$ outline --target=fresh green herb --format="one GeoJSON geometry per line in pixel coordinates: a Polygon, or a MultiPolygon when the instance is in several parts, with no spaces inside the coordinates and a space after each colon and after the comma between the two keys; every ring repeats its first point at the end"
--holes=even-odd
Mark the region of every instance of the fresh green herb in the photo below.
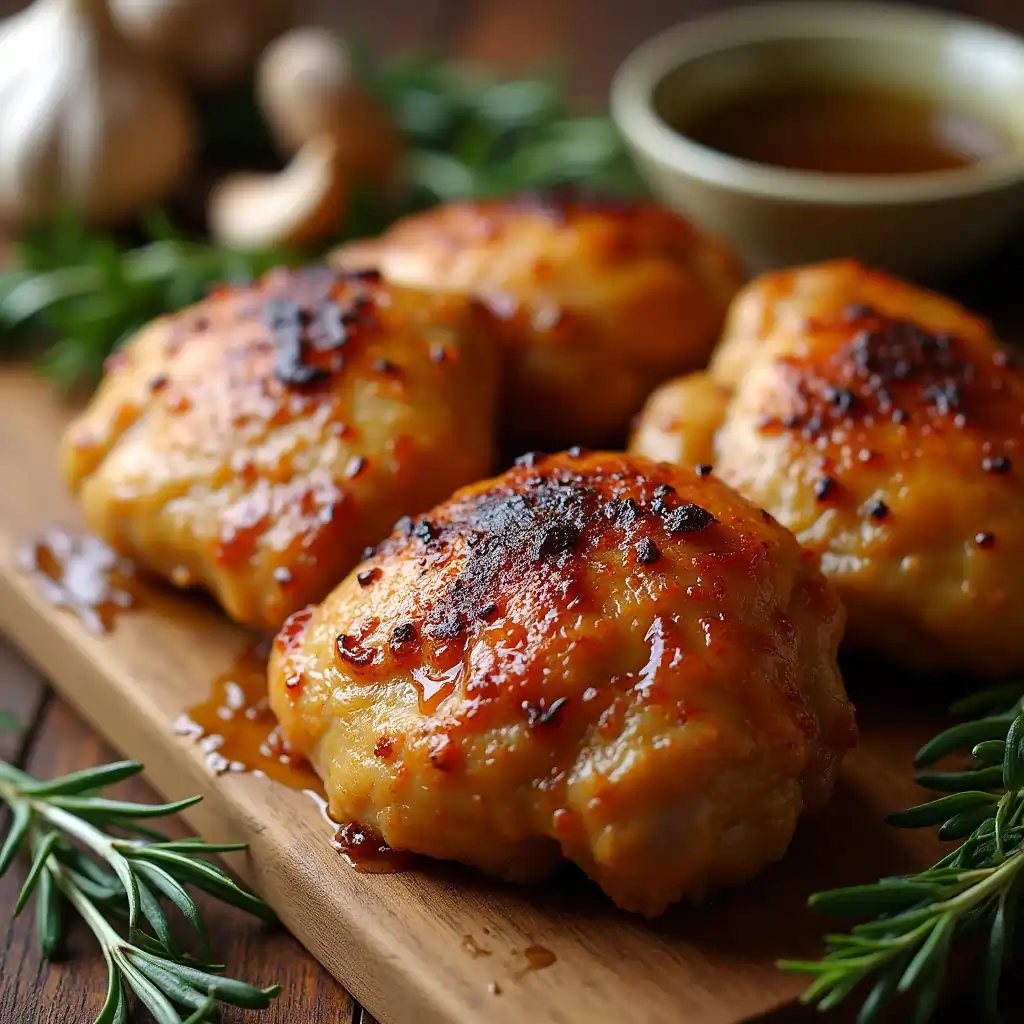
{"type": "MultiPolygon", "coordinates": [[[[420,58],[376,67],[364,60],[366,76],[388,107],[407,140],[407,195],[388,209],[380,198],[361,193],[353,202],[345,225],[331,242],[379,233],[395,216],[451,199],[493,196],[572,185],[619,195],[641,192],[641,183],[608,117],[569,117],[555,80],[497,81],[478,71],[441,61],[420,58]]],[[[46,347],[41,366],[62,388],[97,382],[106,356],[151,319],[199,300],[214,283],[250,278],[273,266],[315,258],[317,252],[241,254],[182,236],[163,215],[141,224],[142,243],[128,246],[117,237],[92,231],[71,215],[21,234],[16,243],[12,270],[0,274],[0,354],[15,354],[28,342],[46,347]]],[[[274,159],[272,142],[249,89],[204,105],[203,157],[209,166],[220,166],[233,157],[248,166],[265,166],[274,159]]]]}
{"type": "Polygon", "coordinates": [[[367,72],[410,146],[408,175],[416,191],[411,201],[415,207],[467,196],[482,197],[576,185],[611,194],[640,194],[644,188],[614,125],[607,116],[569,116],[559,83],[554,78],[499,81],[476,68],[425,58],[418,58],[367,72]]]}
{"type": "Polygon", "coordinates": [[[205,921],[186,886],[192,886],[260,918],[274,920],[273,912],[259,899],[237,886],[225,872],[201,858],[208,855],[245,849],[244,845],[213,845],[197,839],[171,841],[145,823],[194,805],[200,797],[160,806],[125,802],[97,795],[100,790],[143,770],[137,762],[118,762],[40,782],[0,760],[0,800],[11,809],[11,824],[0,852],[0,876],[8,869],[19,849],[31,852],[31,867],[13,912],[20,915],[34,893],[38,938],[45,957],[55,960],[62,947],[65,911],[69,905],[86,922],[100,944],[108,969],[107,998],[94,1024],[128,1024],[129,993],[134,993],[158,1024],[196,1024],[217,1019],[217,1003],[252,1009],[265,1009],[280,990],[278,986],[263,989],[222,975],[223,965],[213,963],[205,921]],[[192,956],[177,940],[167,914],[174,907],[192,932],[198,953],[192,956]],[[126,937],[111,921],[122,918],[126,937]]]}
{"type": "Polygon", "coordinates": [[[820,961],[781,961],[781,968],[815,976],[801,1000],[826,1010],[839,1004],[864,982],[874,982],[859,1012],[858,1024],[874,1022],[894,996],[916,990],[915,1024],[928,1022],[939,1000],[951,948],[962,936],[987,932],[987,952],[983,973],[983,1009],[987,1020],[998,1021],[1000,982],[1015,953],[1015,920],[1024,900],[1024,683],[983,692],[953,706],[954,712],[981,716],[950,728],[925,745],[917,755],[916,766],[925,770],[949,755],[970,750],[970,763],[960,771],[918,771],[919,783],[947,794],[924,804],[888,816],[890,825],[913,828],[939,826],[939,838],[963,842],[928,870],[916,875],[885,878],[878,883],[824,892],[811,897],[810,906],[826,914],[869,918],[846,933],[826,936],[826,954],[820,961]]]}
{"type": "Polygon", "coordinates": [[[165,218],[155,216],[146,221],[148,240],[137,247],[125,248],[112,236],[91,232],[69,215],[54,223],[25,232],[16,244],[15,267],[0,276],[0,342],[38,338],[41,332],[50,342],[41,367],[63,387],[97,381],[105,356],[151,319],[200,299],[214,282],[248,279],[275,265],[297,261],[298,257],[288,253],[245,254],[186,239],[177,234],[165,218]]]}

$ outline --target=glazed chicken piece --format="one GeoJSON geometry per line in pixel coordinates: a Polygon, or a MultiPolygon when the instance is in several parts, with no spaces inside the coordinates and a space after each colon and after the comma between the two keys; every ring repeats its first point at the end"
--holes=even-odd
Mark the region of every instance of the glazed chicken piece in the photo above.
{"type": "Polygon", "coordinates": [[[343,267],[377,266],[388,278],[407,285],[479,296],[498,315],[503,356],[503,435],[507,441],[555,448],[570,444],[597,444],[623,438],[631,419],[655,384],[675,374],[704,366],[720,331],[727,306],[742,280],[736,261],[720,243],[702,234],[676,214],[646,202],[575,199],[563,196],[548,200],[531,197],[499,201],[450,203],[400,221],[379,239],[353,243],[337,251],[332,259],[343,267]]]}
{"type": "Polygon", "coordinates": [[[496,366],[487,333],[488,312],[458,297],[417,292],[385,284],[376,276],[315,268],[274,271],[252,286],[226,288],[180,314],[155,320],[113,358],[99,392],[63,438],[63,475],[81,499],[87,525],[121,552],[179,585],[208,588],[235,620],[276,630],[293,611],[325,596],[357,561],[364,546],[380,540],[399,515],[427,507],[491,469],[496,366]]]}
{"type": "MultiPolygon", "coordinates": [[[[751,286],[739,303],[732,322],[746,327],[729,341],[745,347],[748,370],[740,377],[714,440],[715,474],[779,518],[820,560],[823,571],[838,588],[849,614],[849,645],[888,655],[895,662],[923,670],[958,669],[993,677],[1024,670],[1024,449],[1024,378],[1011,352],[1000,346],[985,323],[949,301],[885,275],[842,262],[768,277],[751,286]],[[835,273],[836,290],[828,292],[828,274],[835,273]],[[765,337],[756,337],[756,324],[764,324],[765,337]]],[[[672,399],[665,393],[651,398],[651,416],[642,415],[631,449],[639,454],[666,453],[674,442],[665,407],[672,399]]],[[[682,433],[693,429],[683,412],[688,386],[685,379],[675,392],[682,433]]],[[[699,421],[694,442],[703,444],[713,424],[699,421]]],[[[720,374],[729,361],[725,350],[712,365],[720,374]]]]}
{"type": "Polygon", "coordinates": [[[461,861],[509,879],[529,881],[550,872],[563,858],[577,863],[623,908],[655,916],[681,897],[697,901],[717,886],[740,883],[785,853],[802,810],[820,807],[829,798],[839,761],[855,741],[855,725],[835,659],[845,616],[836,595],[788,531],[719,481],[669,466],[617,454],[572,453],[544,458],[528,456],[503,476],[467,487],[423,517],[406,520],[318,607],[296,614],[276,639],[269,672],[271,701],[288,744],[310,759],[325,781],[333,817],[372,829],[395,848],[461,861]]]}

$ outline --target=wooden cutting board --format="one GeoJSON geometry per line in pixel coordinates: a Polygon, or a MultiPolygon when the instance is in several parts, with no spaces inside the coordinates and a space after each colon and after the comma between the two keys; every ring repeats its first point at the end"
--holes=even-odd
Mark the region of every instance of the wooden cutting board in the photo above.
{"type": "Polygon", "coordinates": [[[924,866],[937,852],[930,836],[885,828],[883,815],[922,796],[910,778],[913,751],[941,725],[942,713],[888,679],[881,694],[875,672],[858,672],[850,682],[859,711],[863,743],[848,760],[831,807],[802,824],[788,857],[743,889],[723,895],[702,909],[678,907],[651,923],[616,910],[588,880],[569,870],[549,884],[527,888],[504,884],[455,865],[431,864],[391,875],[354,872],[331,846],[332,830],[309,797],[255,774],[212,774],[198,745],[171,727],[182,711],[206,698],[212,682],[253,642],[252,634],[228,621],[209,600],[152,586],[107,636],[91,634],[73,614],[53,607],[18,565],[18,547],[49,524],[77,522],[76,508],[60,485],[55,464],[57,442],[69,414],[53,400],[50,387],[19,367],[0,367],[0,629],[25,651],[90,722],[126,756],[144,761],[152,784],[172,800],[201,792],[207,799],[185,815],[210,841],[245,841],[251,849],[231,865],[265,897],[304,945],[384,1023],[619,1022],[729,1024],[759,1017],[794,1001],[806,980],[775,970],[776,957],[817,955],[825,922],[804,909],[807,895],[820,888],[873,880],[881,874],[924,866]],[[524,950],[540,945],[556,956],[551,966],[532,970],[524,950]]]}

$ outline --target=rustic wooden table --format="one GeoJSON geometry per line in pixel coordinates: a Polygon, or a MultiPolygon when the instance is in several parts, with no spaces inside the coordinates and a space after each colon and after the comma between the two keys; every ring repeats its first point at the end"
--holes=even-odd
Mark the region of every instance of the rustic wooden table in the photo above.
{"type": "MultiPolygon", "coordinates": [[[[478,58],[511,73],[555,65],[565,68],[573,100],[583,107],[599,108],[614,67],[636,43],[690,13],[728,6],[723,0],[376,0],[371,5],[354,0],[319,0],[321,18],[390,51],[431,50],[478,58]]],[[[91,1021],[100,1006],[105,985],[105,963],[82,929],[73,930],[67,965],[46,965],[36,948],[31,914],[12,922],[8,919],[25,872],[20,864],[0,881],[0,1024],[77,1024],[91,1021]]],[[[285,932],[255,923],[237,912],[219,909],[211,916],[215,946],[235,973],[259,984],[282,983],[284,991],[272,1009],[258,1017],[263,1024],[373,1024],[373,1019],[285,932]]],[[[0,708],[11,710],[21,723],[19,731],[0,734],[0,756],[43,778],[96,764],[117,756],[51,692],[46,682],[0,635],[0,708]]],[[[1011,335],[1023,336],[1016,328],[1024,323],[1024,239],[956,285],[956,291],[971,305],[992,315],[1011,335]]],[[[932,0],[932,5],[961,10],[1024,33],[1024,0],[932,0]]],[[[147,799],[152,795],[146,785],[137,781],[122,788],[131,799],[147,799]]],[[[944,1016],[950,1021],[971,1019],[969,1009],[951,1005],[944,1016]]],[[[23,6],[16,0],[0,0],[0,15],[23,6]]]]}

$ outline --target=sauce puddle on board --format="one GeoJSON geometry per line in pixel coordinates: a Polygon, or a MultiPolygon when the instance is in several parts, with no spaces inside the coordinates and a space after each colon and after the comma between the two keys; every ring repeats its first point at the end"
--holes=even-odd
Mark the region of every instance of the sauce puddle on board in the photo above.
{"type": "Polygon", "coordinates": [[[214,678],[209,696],[202,702],[188,709],[175,723],[175,733],[195,739],[200,744],[207,768],[214,773],[247,772],[267,777],[278,783],[301,792],[315,803],[324,819],[336,832],[332,845],[355,870],[368,873],[394,872],[408,867],[414,856],[393,850],[375,833],[355,823],[341,824],[331,818],[322,782],[306,760],[288,749],[269,703],[266,676],[271,640],[267,638],[244,652],[229,669],[214,678]]]}
{"type": "MultiPolygon", "coordinates": [[[[174,732],[199,742],[207,768],[214,773],[247,772],[268,777],[311,798],[328,824],[337,831],[332,844],[355,870],[374,873],[402,870],[410,864],[414,855],[396,851],[370,830],[356,824],[340,825],[330,817],[323,784],[307,761],[287,748],[268,700],[266,674],[271,642],[268,637],[244,652],[229,669],[214,678],[208,698],[190,708],[174,722],[174,732]]],[[[89,532],[52,526],[19,548],[19,567],[34,578],[44,599],[53,605],[71,611],[94,633],[109,634],[119,613],[137,606],[139,589],[135,564],[89,532]]]]}
{"type": "Polygon", "coordinates": [[[552,950],[540,945],[531,945],[521,952],[526,961],[526,965],[517,973],[516,977],[521,978],[530,972],[545,969],[557,962],[557,956],[552,950]]]}
{"type": "Polygon", "coordinates": [[[118,613],[138,605],[138,587],[134,563],[120,555],[100,539],[86,532],[62,527],[50,527],[37,537],[25,543],[19,551],[19,564],[24,571],[34,577],[44,599],[56,607],[68,609],[79,618],[87,629],[100,634],[111,632],[118,613]]]}
{"type": "Polygon", "coordinates": [[[313,794],[325,806],[323,786],[317,775],[304,759],[288,750],[281,736],[278,724],[268,702],[266,674],[271,641],[264,640],[243,653],[231,667],[213,679],[210,693],[204,701],[188,709],[175,723],[175,733],[196,739],[200,745],[208,769],[217,774],[228,772],[249,772],[266,776],[288,787],[313,794]]]}
{"type": "Polygon", "coordinates": [[[415,855],[406,851],[394,850],[375,832],[357,823],[350,823],[339,827],[332,844],[353,869],[366,873],[390,873],[407,869],[412,865],[415,855]]]}
{"type": "Polygon", "coordinates": [[[462,949],[474,959],[493,955],[492,951],[480,945],[472,934],[463,934],[461,943],[462,949]]]}

